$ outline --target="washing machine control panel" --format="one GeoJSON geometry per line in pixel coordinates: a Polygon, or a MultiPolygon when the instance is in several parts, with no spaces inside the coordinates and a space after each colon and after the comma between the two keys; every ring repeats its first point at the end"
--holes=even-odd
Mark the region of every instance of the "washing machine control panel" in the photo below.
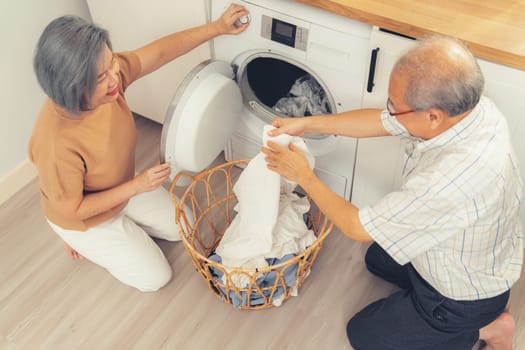
{"type": "Polygon", "coordinates": [[[263,15],[261,23],[261,36],[270,40],[304,51],[306,51],[308,36],[308,29],[296,25],[282,20],[263,15]]]}

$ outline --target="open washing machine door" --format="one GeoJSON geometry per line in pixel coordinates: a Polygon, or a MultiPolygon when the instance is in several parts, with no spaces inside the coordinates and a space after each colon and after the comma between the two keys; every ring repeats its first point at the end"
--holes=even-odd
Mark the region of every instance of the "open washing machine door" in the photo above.
{"type": "Polygon", "coordinates": [[[235,125],[239,120],[242,108],[242,98],[240,90],[234,79],[234,72],[229,63],[222,61],[213,61],[209,60],[200,64],[189,73],[180,85],[169,106],[162,130],[160,153],[161,162],[170,162],[172,166],[171,180],[179,171],[199,172],[208,167],[224,148],[227,141],[234,129],[235,125]]]}

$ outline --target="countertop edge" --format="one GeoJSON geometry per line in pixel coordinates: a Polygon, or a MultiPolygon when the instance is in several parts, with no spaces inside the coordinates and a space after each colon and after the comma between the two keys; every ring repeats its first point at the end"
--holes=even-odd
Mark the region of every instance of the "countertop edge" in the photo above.
{"type": "Polygon", "coordinates": [[[306,0],[295,0],[301,3],[312,6],[353,19],[405,35],[418,39],[424,38],[426,36],[436,34],[451,35],[463,41],[471,50],[476,57],[525,71],[525,57],[506,51],[491,47],[484,46],[482,43],[474,42],[451,33],[433,31],[428,29],[401,22],[372,13],[330,2],[325,2],[306,0]]]}

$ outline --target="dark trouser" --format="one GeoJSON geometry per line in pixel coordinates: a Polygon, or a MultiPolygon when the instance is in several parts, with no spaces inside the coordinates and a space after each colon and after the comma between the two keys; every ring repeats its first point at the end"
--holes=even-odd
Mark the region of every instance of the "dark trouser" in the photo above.
{"type": "Polygon", "coordinates": [[[491,298],[473,301],[457,301],[444,297],[419,276],[411,264],[399,265],[375,242],[368,250],[365,259],[368,270],[386,280],[399,286],[402,290],[384,299],[379,300],[369,305],[359,312],[347,324],[347,334],[350,342],[355,350],[430,350],[434,349],[447,350],[470,350],[479,338],[479,329],[496,319],[504,310],[509,297],[510,291],[491,298]]]}

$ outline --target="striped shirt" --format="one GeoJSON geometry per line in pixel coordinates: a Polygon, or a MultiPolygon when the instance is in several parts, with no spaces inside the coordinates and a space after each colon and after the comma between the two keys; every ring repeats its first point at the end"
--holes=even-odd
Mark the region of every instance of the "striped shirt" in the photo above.
{"type": "Polygon", "coordinates": [[[361,222],[372,238],[400,264],[411,263],[421,276],[441,294],[454,300],[476,300],[492,297],[507,291],[520,276],[523,256],[523,232],[519,216],[519,208],[522,198],[523,186],[514,152],[511,145],[506,120],[494,104],[485,96],[469,115],[448,130],[429,140],[424,140],[411,136],[397,120],[384,111],[381,116],[384,127],[392,134],[405,138],[407,158],[403,170],[403,182],[400,190],[389,194],[374,205],[360,209],[359,215],[361,222]]]}

